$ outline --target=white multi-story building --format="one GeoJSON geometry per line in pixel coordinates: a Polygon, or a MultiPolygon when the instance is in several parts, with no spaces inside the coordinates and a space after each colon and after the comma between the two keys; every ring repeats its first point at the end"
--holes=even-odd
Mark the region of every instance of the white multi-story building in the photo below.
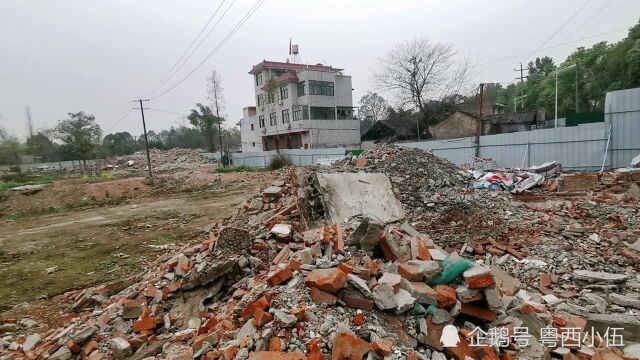
{"type": "Polygon", "coordinates": [[[360,122],[354,119],[352,93],[351,76],[342,74],[342,69],[337,69],[330,66],[263,61],[253,67],[249,73],[253,76],[256,105],[247,107],[243,110],[243,117],[240,121],[243,152],[253,152],[266,150],[339,147],[358,147],[360,143],[360,122]]]}

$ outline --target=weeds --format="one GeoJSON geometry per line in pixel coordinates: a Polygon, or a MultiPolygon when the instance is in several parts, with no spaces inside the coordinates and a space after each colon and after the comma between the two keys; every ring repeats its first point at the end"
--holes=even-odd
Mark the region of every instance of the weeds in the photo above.
{"type": "Polygon", "coordinates": [[[17,187],[25,185],[34,185],[47,184],[51,183],[54,179],[52,177],[44,176],[43,177],[33,178],[35,179],[13,180],[5,181],[0,179],[0,191],[5,191],[17,187]]]}

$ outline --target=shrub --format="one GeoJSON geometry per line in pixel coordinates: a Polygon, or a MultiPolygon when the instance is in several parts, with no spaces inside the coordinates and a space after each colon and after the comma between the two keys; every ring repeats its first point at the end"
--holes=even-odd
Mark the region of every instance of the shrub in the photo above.
{"type": "Polygon", "coordinates": [[[276,170],[287,166],[291,166],[293,165],[290,160],[282,155],[278,155],[278,156],[274,158],[270,161],[269,168],[272,170],[276,170]]]}

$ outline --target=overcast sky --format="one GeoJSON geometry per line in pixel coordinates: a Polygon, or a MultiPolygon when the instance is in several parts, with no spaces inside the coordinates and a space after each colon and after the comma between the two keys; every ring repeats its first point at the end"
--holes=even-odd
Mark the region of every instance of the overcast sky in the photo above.
{"type": "MultiPolygon", "coordinates": [[[[150,108],[179,114],[147,110],[148,129],[159,130],[186,122],[180,117],[198,102],[206,102],[206,79],[212,68],[216,68],[222,79],[229,126],[233,126],[242,115],[242,107],[253,104],[252,77],[246,73],[263,59],[283,61],[288,57],[289,39],[299,45],[302,62],[327,64],[342,68],[353,77],[354,105],[363,93],[372,89],[371,78],[377,59],[397,43],[417,37],[427,37],[433,41],[451,43],[460,55],[470,55],[475,62],[475,82],[511,82],[515,75],[513,68],[538,56],[548,55],[563,59],[578,46],[588,46],[599,41],[616,41],[626,36],[626,30],[638,21],[640,1],[634,0],[423,1],[333,0],[316,1],[266,0],[236,33],[196,71],[176,88],[146,104],[150,108]]],[[[29,104],[36,129],[51,127],[68,113],[82,110],[94,114],[105,132],[128,131],[135,135],[142,133],[139,110],[121,118],[132,108],[131,100],[143,97],[167,73],[223,0],[111,0],[0,0],[0,127],[22,137],[26,135],[25,106],[29,104]]],[[[186,76],[208,55],[255,4],[255,0],[226,0],[211,26],[227,11],[217,26],[185,65],[154,95],[162,92],[186,76]]]]}

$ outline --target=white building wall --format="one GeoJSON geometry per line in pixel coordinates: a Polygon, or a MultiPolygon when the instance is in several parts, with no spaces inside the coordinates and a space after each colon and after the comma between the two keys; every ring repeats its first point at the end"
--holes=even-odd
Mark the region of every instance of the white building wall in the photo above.
{"type": "Polygon", "coordinates": [[[242,152],[253,152],[262,151],[263,149],[260,129],[258,125],[257,116],[250,116],[249,114],[248,107],[243,110],[243,117],[240,121],[241,144],[242,152]]]}
{"type": "Polygon", "coordinates": [[[311,116],[310,107],[332,107],[337,114],[337,107],[353,108],[351,76],[343,75],[336,72],[303,70],[297,72],[298,81],[305,81],[305,95],[298,98],[297,89],[297,83],[291,82],[282,85],[288,89],[288,99],[280,99],[280,86],[277,90],[276,101],[267,105],[267,96],[262,88],[273,74],[269,68],[262,72],[262,83],[258,85],[254,74],[252,79],[254,87],[256,106],[256,115],[254,121],[256,130],[251,134],[246,129],[240,133],[243,137],[243,152],[254,151],[252,147],[246,145],[250,142],[256,142],[257,151],[262,151],[262,137],[291,133],[297,133],[304,132],[303,144],[310,148],[324,148],[338,146],[358,147],[360,142],[360,121],[330,119],[293,121],[294,106],[301,106],[306,108],[309,116],[311,116]],[[333,82],[334,86],[334,96],[314,95],[309,94],[309,80],[333,82]],[[285,108],[289,110],[289,123],[283,123],[282,112],[285,108]],[[270,125],[270,114],[275,112],[276,124],[270,125]],[[264,100],[264,106],[258,106],[258,95],[262,95],[264,100]],[[264,116],[264,128],[259,127],[259,116],[264,116]],[[252,140],[244,140],[245,133],[249,137],[253,136],[252,140]],[[254,140],[256,135],[260,142],[254,140]]]}

